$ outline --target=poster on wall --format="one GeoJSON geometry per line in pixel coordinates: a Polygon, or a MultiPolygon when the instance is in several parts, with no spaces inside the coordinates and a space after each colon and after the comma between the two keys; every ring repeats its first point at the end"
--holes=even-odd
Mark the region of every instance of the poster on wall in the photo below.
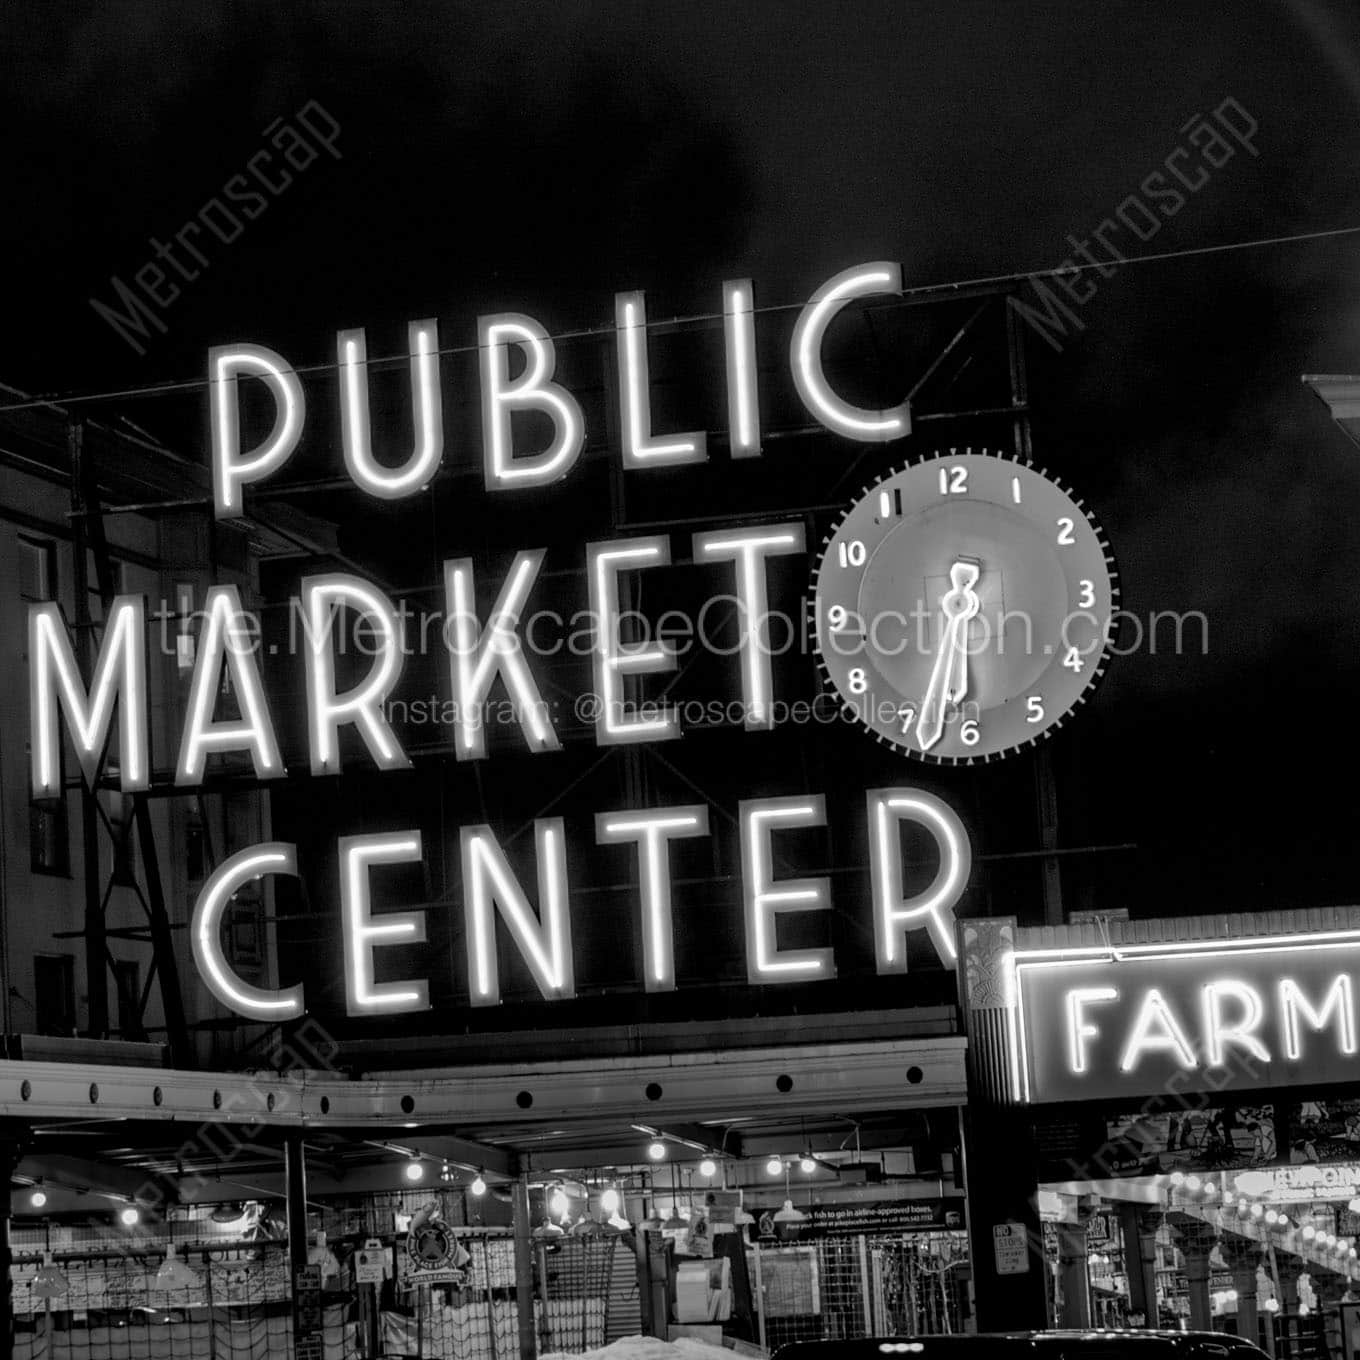
{"type": "Polygon", "coordinates": [[[1174,1171],[1227,1169],[1270,1164],[1278,1159],[1274,1107],[1270,1105],[1244,1105],[1126,1114],[1107,1120],[1106,1128],[1109,1169],[1124,1174],[1156,1174],[1174,1171]]]}
{"type": "Polygon", "coordinates": [[[1292,1164],[1307,1164],[1360,1159],[1360,1099],[1338,1099],[1302,1102],[1288,1108],[1288,1161],[1292,1164]]]}

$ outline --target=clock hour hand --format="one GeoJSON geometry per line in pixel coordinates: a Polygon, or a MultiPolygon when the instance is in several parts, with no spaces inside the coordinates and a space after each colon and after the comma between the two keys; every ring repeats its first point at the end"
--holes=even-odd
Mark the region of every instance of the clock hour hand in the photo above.
{"type": "Polygon", "coordinates": [[[916,728],[916,736],[922,750],[930,750],[943,736],[947,703],[960,700],[967,690],[967,624],[980,610],[980,600],[974,589],[981,575],[980,563],[974,558],[960,557],[950,566],[949,574],[951,585],[941,598],[942,625],[940,643],[916,728]]]}

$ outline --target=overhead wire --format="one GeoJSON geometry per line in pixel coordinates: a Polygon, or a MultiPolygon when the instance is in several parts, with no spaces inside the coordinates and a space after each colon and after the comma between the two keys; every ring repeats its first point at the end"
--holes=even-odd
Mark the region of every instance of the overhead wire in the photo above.
{"type": "MultiPolygon", "coordinates": [[[[895,296],[901,299],[986,286],[1067,277],[1094,269],[1102,271],[1196,257],[1351,236],[1360,234],[1360,224],[1347,227],[1222,243],[1143,255],[1118,255],[1083,263],[1064,263],[1056,267],[988,275],[905,288],[895,296]]],[[[50,393],[0,405],[0,414],[43,407],[62,407],[108,401],[158,397],[207,388],[211,379],[199,377],[95,392],[50,393]]],[[[710,324],[723,320],[723,312],[702,312],[647,322],[648,329],[710,324]]],[[[547,338],[554,343],[608,336],[616,331],[613,323],[554,333],[547,338]]],[[[752,315],[770,315],[803,309],[806,300],[752,307],[752,315]]],[[[300,376],[339,371],[339,361],[297,366],[294,371],[300,376]]],[[[480,344],[442,346],[434,352],[441,357],[477,353],[480,344]]],[[[408,353],[369,357],[369,366],[409,362],[408,353]]]]}

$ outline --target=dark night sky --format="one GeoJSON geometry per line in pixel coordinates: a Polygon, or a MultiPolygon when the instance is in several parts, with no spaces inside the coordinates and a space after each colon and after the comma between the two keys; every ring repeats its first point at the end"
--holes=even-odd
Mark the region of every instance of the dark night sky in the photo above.
{"type": "MultiPolygon", "coordinates": [[[[909,286],[1054,266],[1180,144],[1184,122],[1233,96],[1259,122],[1259,159],[1238,153],[1146,246],[1121,236],[1123,248],[1151,253],[1360,224],[1360,8],[1298,0],[1249,3],[804,3],[329,4],[8,4],[2,12],[6,349],[0,379],[40,393],[100,390],[202,375],[207,345],[238,338],[275,345],[299,365],[331,358],[335,328],[362,324],[395,340],[408,319],[433,314],[465,336],[479,310],[518,307],[559,328],[607,323],[615,289],[646,288],[653,317],[712,309],[719,279],[749,274],[763,302],[797,302],[838,268],[875,257],[900,260],[909,286]],[[89,308],[149,258],[148,236],[171,234],[260,147],[262,128],[314,98],[340,121],[342,160],[318,162],[231,246],[213,244],[210,266],[164,314],[168,331],[137,356],[89,308]]],[[[1209,618],[1208,655],[1137,655],[1116,663],[1076,734],[1060,737],[1065,842],[1139,842],[1140,853],[1098,881],[1137,913],[1360,901],[1352,715],[1359,680],[1360,456],[1298,380],[1303,372],[1360,372],[1360,236],[1122,269],[1080,313],[1086,328],[1057,355],[1031,344],[1036,453],[1087,491],[1114,544],[1130,609],[1201,609],[1209,618]]],[[[152,429],[191,429],[198,408],[130,399],[110,406],[152,429]]]]}

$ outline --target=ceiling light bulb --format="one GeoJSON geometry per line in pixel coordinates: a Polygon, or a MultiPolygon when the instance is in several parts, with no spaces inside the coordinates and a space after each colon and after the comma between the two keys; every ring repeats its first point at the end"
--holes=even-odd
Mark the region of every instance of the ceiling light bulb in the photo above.
{"type": "Polygon", "coordinates": [[[648,1146],[647,1150],[649,1158],[654,1161],[658,1161],[663,1160],[666,1156],[666,1148],[665,1143],[659,1140],[653,1140],[648,1146]]]}
{"type": "Polygon", "coordinates": [[[41,1209],[46,1205],[48,1198],[47,1194],[41,1189],[35,1187],[30,1196],[30,1206],[36,1209],[41,1209]]]}
{"type": "Polygon", "coordinates": [[[783,1171],[783,1163],[781,1159],[777,1157],[771,1157],[766,1165],[767,1174],[773,1177],[780,1175],[783,1171]]]}
{"type": "Polygon", "coordinates": [[[704,1158],[699,1165],[699,1170],[700,1174],[707,1178],[712,1179],[717,1173],[717,1163],[711,1158],[704,1158]]]}
{"type": "Polygon", "coordinates": [[[811,1175],[817,1170],[817,1162],[809,1155],[804,1155],[800,1160],[800,1169],[804,1174],[811,1175]]]}
{"type": "Polygon", "coordinates": [[[140,1210],[135,1206],[129,1205],[120,1212],[119,1218],[123,1226],[128,1227],[136,1226],[140,1220],[140,1210]]]}
{"type": "Polygon", "coordinates": [[[418,1182],[423,1179],[425,1173],[423,1164],[419,1159],[414,1159],[407,1162],[404,1173],[407,1180],[413,1182],[418,1182]]]}
{"type": "Polygon", "coordinates": [[[470,1192],[475,1196],[481,1196],[485,1194],[487,1189],[487,1185],[482,1175],[479,1172],[469,1185],[470,1192]]]}

